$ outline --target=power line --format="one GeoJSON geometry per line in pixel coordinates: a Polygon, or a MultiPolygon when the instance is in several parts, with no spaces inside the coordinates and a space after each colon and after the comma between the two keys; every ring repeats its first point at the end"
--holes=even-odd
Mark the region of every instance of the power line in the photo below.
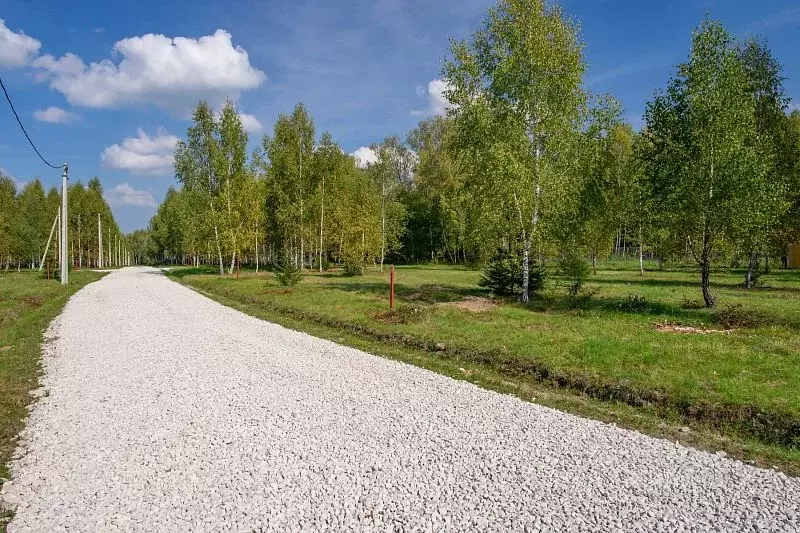
{"type": "Polygon", "coordinates": [[[55,169],[60,169],[65,165],[53,165],[46,160],[41,154],[31,139],[23,125],[16,111],[8,93],[2,81],[2,78],[0,78],[0,84],[10,107],[22,131],[35,152],[44,163],[48,166],[55,169]]]}

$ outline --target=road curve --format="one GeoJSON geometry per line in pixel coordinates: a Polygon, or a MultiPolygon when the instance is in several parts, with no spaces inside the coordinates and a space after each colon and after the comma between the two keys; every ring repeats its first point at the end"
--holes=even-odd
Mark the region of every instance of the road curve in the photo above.
{"type": "Polygon", "coordinates": [[[43,395],[32,412],[3,497],[17,509],[8,532],[103,531],[766,531],[800,531],[800,480],[519,400],[249,317],[169,280],[154,268],[129,268],[112,273],[78,292],[51,326],[44,363],[43,395]]]}

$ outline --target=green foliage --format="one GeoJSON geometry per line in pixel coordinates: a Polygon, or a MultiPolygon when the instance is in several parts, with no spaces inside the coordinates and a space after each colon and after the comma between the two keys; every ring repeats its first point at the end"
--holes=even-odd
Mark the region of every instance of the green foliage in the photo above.
{"type": "MultiPolygon", "coordinates": [[[[520,296],[522,289],[522,279],[523,273],[519,256],[499,248],[491,260],[487,265],[477,285],[490,289],[495,295],[512,296],[520,296]]],[[[532,260],[529,272],[529,282],[528,286],[530,293],[535,293],[542,289],[544,281],[544,270],[538,266],[536,262],[532,260]]]]}
{"type": "Polygon", "coordinates": [[[752,95],[752,82],[740,58],[735,41],[719,23],[706,19],[694,34],[690,59],[678,67],[678,71],[665,92],[660,94],[648,105],[645,117],[647,140],[642,152],[644,166],[658,216],[658,224],[675,236],[688,239],[688,245],[701,271],[701,286],[706,305],[713,306],[716,301],[709,289],[710,267],[719,246],[768,225],[780,210],[776,201],[784,193],[780,184],[769,183],[767,162],[760,150],[762,140],[757,128],[755,101],[752,95]]]}
{"type": "Polygon", "coordinates": [[[562,254],[558,261],[558,266],[560,274],[566,278],[568,283],[567,288],[569,295],[573,297],[577,297],[591,273],[590,265],[578,251],[570,250],[562,254]]]}
{"type": "Polygon", "coordinates": [[[342,275],[346,277],[363,276],[364,274],[364,265],[359,263],[345,262],[342,266],[342,275]]]}
{"type": "MultiPolygon", "coordinates": [[[[501,0],[490,12],[483,27],[469,42],[453,42],[452,60],[445,62],[444,75],[450,86],[444,95],[456,106],[452,112],[456,118],[455,147],[462,166],[466,171],[465,189],[476,217],[476,228],[482,242],[491,246],[512,234],[522,245],[521,262],[528,261],[533,247],[566,232],[560,225],[573,220],[567,215],[578,201],[581,176],[575,163],[581,160],[580,133],[585,117],[586,96],[582,88],[585,63],[577,28],[559,7],[546,4],[544,0],[501,0]]],[[[523,289],[522,300],[527,302],[528,294],[523,289]]]]}
{"type": "Polygon", "coordinates": [[[301,281],[303,277],[303,272],[298,266],[291,261],[284,261],[278,264],[276,268],[275,277],[279,284],[286,287],[293,287],[301,281]]]}

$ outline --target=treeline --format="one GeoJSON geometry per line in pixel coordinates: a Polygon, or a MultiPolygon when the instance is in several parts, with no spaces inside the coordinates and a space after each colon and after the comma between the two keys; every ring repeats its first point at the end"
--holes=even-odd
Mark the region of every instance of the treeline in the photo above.
{"type": "Polygon", "coordinates": [[[304,105],[278,118],[271,133],[248,158],[247,137],[234,105],[228,102],[218,115],[205,103],[198,104],[186,140],[178,146],[174,167],[181,189],[170,189],[138,250],[151,261],[216,263],[220,272],[231,272],[238,258],[255,264],[291,262],[303,268],[323,269],[335,262],[351,273],[390,260],[396,262],[442,261],[517,265],[520,297],[525,302],[540,284],[543,263],[554,260],[566,272],[583,270],[579,263],[597,260],[623,245],[661,261],[690,261],[698,267],[705,305],[715,305],[709,282],[713,265],[746,264],[746,286],[753,286],[763,260],[784,257],[800,226],[800,112],[789,113],[780,65],[764,42],[753,39],[740,43],[717,22],[705,19],[693,35],[689,57],[648,104],[641,132],[622,122],[622,108],[611,96],[590,94],[584,86],[585,58],[577,26],[557,7],[538,0],[503,0],[489,12],[483,27],[469,40],[455,43],[443,69],[450,107],[446,116],[424,120],[402,140],[394,136],[372,146],[373,160],[361,163],[343,152],[327,132],[319,136],[304,105]]]}
{"type": "MultiPolygon", "coordinates": [[[[55,220],[61,206],[61,191],[54,187],[46,192],[38,178],[26,183],[19,191],[14,180],[0,174],[0,265],[5,270],[14,269],[18,270],[39,268],[51,231],[53,235],[45,262],[55,269],[58,262],[58,226],[53,229],[55,220]]],[[[105,265],[117,265],[125,263],[122,256],[125,240],[103,195],[103,189],[99,179],[94,177],[85,185],[78,181],[68,187],[68,255],[71,268],[98,267],[99,246],[98,223],[102,229],[103,253],[105,265]]]]}

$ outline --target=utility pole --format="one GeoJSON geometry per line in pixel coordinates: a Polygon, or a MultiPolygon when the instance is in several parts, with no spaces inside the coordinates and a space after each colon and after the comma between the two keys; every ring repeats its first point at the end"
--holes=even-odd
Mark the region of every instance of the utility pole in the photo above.
{"type": "Polygon", "coordinates": [[[103,269],[103,254],[102,235],[102,231],[100,214],[98,213],[97,217],[98,225],[98,269],[103,269]]]}
{"type": "Polygon", "coordinates": [[[61,284],[65,286],[68,282],[68,269],[69,271],[67,251],[68,211],[68,166],[66,162],[63,166],[62,181],[62,198],[61,221],[61,256],[60,260],[61,270],[61,284]]]}

